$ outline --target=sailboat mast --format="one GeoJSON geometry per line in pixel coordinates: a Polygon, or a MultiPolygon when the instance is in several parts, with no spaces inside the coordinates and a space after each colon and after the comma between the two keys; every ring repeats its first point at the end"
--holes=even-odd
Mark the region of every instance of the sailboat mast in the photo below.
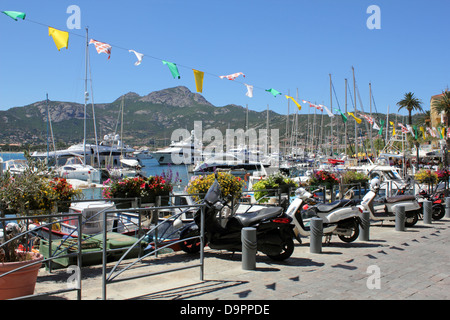
{"type": "MultiPolygon", "coordinates": [[[[347,121],[345,121],[344,126],[345,135],[344,133],[345,139],[345,145],[344,154],[347,155],[347,134],[348,136],[347,127],[347,121]]],[[[347,117],[347,79],[345,79],[345,114],[347,117]]]]}
{"type": "Polygon", "coordinates": [[[46,100],[47,118],[47,166],[49,169],[49,113],[48,96],[48,92],[46,95],[46,100]]]}
{"type": "MultiPolygon", "coordinates": [[[[352,65],[353,79],[354,97],[354,112],[355,116],[357,115],[357,111],[356,92],[356,84],[355,77],[354,68],[352,65]]],[[[355,154],[357,158],[358,159],[359,159],[358,154],[357,137],[357,124],[355,121],[355,154]]]]}
{"type": "MultiPolygon", "coordinates": [[[[371,84],[369,81],[369,96],[370,116],[372,119],[372,97],[371,84]]],[[[374,149],[372,137],[372,126],[370,126],[369,131],[369,136],[371,143],[371,152],[373,158],[374,156],[374,149]]]]}
{"type": "MultiPolygon", "coordinates": [[[[331,143],[331,156],[333,156],[333,119],[334,118],[330,117],[331,127],[331,135],[330,139],[331,143]]],[[[330,82],[330,109],[332,113],[332,81],[331,74],[329,74],[330,82]]]]}
{"type": "Polygon", "coordinates": [[[88,52],[89,48],[88,37],[88,29],[86,26],[86,41],[85,62],[85,83],[84,104],[84,128],[83,149],[83,156],[84,154],[83,160],[83,164],[86,165],[86,125],[87,115],[86,117],[87,105],[88,98],[87,83],[88,63],[88,52]]]}

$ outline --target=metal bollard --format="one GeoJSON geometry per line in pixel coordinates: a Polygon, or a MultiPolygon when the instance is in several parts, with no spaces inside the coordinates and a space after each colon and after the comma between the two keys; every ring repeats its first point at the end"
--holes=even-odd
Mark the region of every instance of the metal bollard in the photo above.
{"type": "Polygon", "coordinates": [[[426,224],[432,224],[432,203],[431,201],[425,200],[423,203],[423,223],[426,224]]]}
{"type": "Polygon", "coordinates": [[[242,249],[242,270],[256,270],[256,259],[257,245],[256,228],[247,227],[242,229],[241,233],[242,249]]]}
{"type": "Polygon", "coordinates": [[[321,253],[322,251],[322,247],[323,225],[323,220],[320,218],[315,217],[310,220],[310,253],[321,253]]]}
{"type": "Polygon", "coordinates": [[[396,206],[395,209],[395,230],[398,231],[405,231],[405,207],[403,206],[396,206]]]}
{"type": "Polygon", "coordinates": [[[446,197],[445,200],[445,216],[446,218],[450,218],[450,197],[446,197]]]}
{"type": "Polygon", "coordinates": [[[360,230],[360,232],[359,239],[362,241],[369,241],[370,227],[370,214],[368,211],[364,211],[361,216],[361,225],[359,226],[360,230]]]}

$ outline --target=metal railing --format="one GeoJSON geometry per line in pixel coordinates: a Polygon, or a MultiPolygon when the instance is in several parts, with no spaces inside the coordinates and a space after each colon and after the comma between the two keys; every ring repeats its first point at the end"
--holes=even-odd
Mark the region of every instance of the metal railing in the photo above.
{"type": "MultiPolygon", "coordinates": [[[[18,234],[0,245],[0,249],[12,241],[17,240],[23,237],[27,237],[27,244],[31,235],[35,235],[40,229],[48,228],[49,232],[49,244],[48,255],[49,257],[26,265],[15,269],[0,275],[0,279],[7,276],[12,273],[17,272],[32,265],[47,263],[51,266],[51,261],[58,258],[70,257],[77,256],[77,265],[81,273],[82,257],[82,238],[78,237],[77,245],[78,249],[76,253],[61,254],[71,248],[69,247],[55,255],[51,254],[52,248],[52,242],[51,231],[53,225],[58,223],[62,220],[54,220],[55,217],[59,217],[63,218],[69,216],[73,219],[77,219],[80,226],[83,219],[81,213],[72,213],[68,214],[48,215],[30,216],[17,216],[0,218],[0,222],[4,230],[6,229],[6,221],[15,221],[26,220],[26,231],[18,234]],[[32,229],[28,228],[31,220],[39,220],[41,219],[48,219],[49,223],[41,224],[32,229]]],[[[81,301],[81,274],[79,274],[77,286],[75,286],[64,289],[56,290],[25,296],[15,298],[11,300],[27,299],[32,297],[45,296],[69,292],[73,291],[77,291],[77,299],[81,301]]],[[[59,247],[55,249],[55,253],[56,253],[59,247]]],[[[75,246],[74,243],[71,247],[75,246]]]]}
{"type": "MultiPolygon", "coordinates": [[[[162,246],[157,245],[158,240],[156,236],[154,239],[154,250],[151,251],[137,258],[134,262],[130,263],[125,267],[116,273],[115,273],[118,267],[135,246],[140,243],[151,233],[156,231],[165,221],[159,223],[149,230],[143,235],[131,246],[128,249],[115,264],[109,274],[107,272],[107,243],[108,239],[106,229],[103,233],[102,274],[102,299],[107,300],[107,285],[110,284],[120,282],[172,272],[198,267],[200,268],[200,280],[204,281],[204,246],[205,242],[204,235],[204,222],[205,218],[204,209],[205,207],[202,203],[197,205],[190,205],[170,206],[154,207],[150,208],[157,214],[158,210],[183,208],[187,209],[171,216],[170,219],[174,221],[184,213],[195,208],[199,208],[201,216],[200,219],[200,235],[183,239],[179,239],[162,246]],[[117,279],[117,277],[144,259],[151,255],[155,254],[163,249],[174,245],[184,241],[193,240],[198,238],[200,241],[200,262],[196,264],[149,273],[134,275],[117,279]]],[[[108,215],[130,211],[131,210],[138,213],[144,210],[149,210],[149,208],[131,208],[133,209],[108,210],[103,212],[103,221],[106,225],[108,215]]]]}

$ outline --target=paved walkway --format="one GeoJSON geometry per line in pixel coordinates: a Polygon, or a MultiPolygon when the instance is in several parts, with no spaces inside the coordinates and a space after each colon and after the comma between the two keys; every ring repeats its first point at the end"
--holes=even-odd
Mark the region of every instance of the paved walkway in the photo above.
{"type": "MultiPolygon", "coordinates": [[[[205,249],[205,281],[199,281],[200,270],[196,268],[124,282],[109,284],[107,288],[107,299],[112,300],[136,299],[141,300],[257,300],[332,299],[398,299],[405,300],[421,299],[450,300],[450,219],[446,218],[426,226],[420,220],[415,227],[407,228],[405,232],[395,231],[394,223],[371,224],[369,241],[356,241],[350,245],[340,241],[338,237],[333,237],[330,245],[324,246],[321,254],[310,254],[308,238],[303,238],[303,245],[297,243],[292,258],[280,263],[271,260],[262,254],[258,254],[256,270],[248,271],[242,270],[240,253],[233,254],[209,249],[205,249]]],[[[157,260],[153,259],[130,270],[126,274],[140,274],[198,263],[199,260],[182,252],[178,252],[163,256],[157,260]]],[[[83,269],[82,298],[89,300],[102,299],[101,266],[83,269]]],[[[51,274],[41,269],[35,292],[44,292],[57,289],[64,289],[69,274],[64,270],[51,274]]],[[[45,299],[75,299],[75,293],[71,292],[56,296],[48,297],[45,299]]]]}

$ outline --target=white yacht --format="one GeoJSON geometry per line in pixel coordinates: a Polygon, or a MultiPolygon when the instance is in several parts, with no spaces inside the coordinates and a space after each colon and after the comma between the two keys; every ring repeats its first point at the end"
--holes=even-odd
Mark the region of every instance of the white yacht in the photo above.
{"type": "MultiPolygon", "coordinates": [[[[2,163],[3,167],[3,172],[9,171],[12,175],[20,174],[24,172],[28,167],[27,161],[22,159],[15,159],[11,160],[8,160],[2,163]]],[[[0,157],[0,159],[0,164],[2,161],[0,157]]]]}
{"type": "Polygon", "coordinates": [[[216,169],[244,170],[259,170],[262,163],[255,161],[246,161],[241,157],[235,154],[231,153],[217,153],[204,160],[197,163],[194,168],[194,173],[205,172],[212,172],[216,169]]]}
{"type": "Polygon", "coordinates": [[[90,182],[99,183],[101,178],[101,171],[89,165],[85,165],[82,160],[78,157],[74,157],[67,159],[65,165],[55,168],[55,170],[59,177],[69,179],[74,179],[86,181],[90,182]]]}
{"type": "Polygon", "coordinates": [[[153,159],[153,157],[151,153],[148,149],[142,148],[138,150],[137,150],[132,153],[133,157],[134,157],[140,160],[153,159]]]}
{"type": "Polygon", "coordinates": [[[172,141],[169,147],[151,153],[152,156],[157,160],[160,165],[177,164],[193,164],[201,160],[202,160],[202,144],[200,140],[196,139],[194,135],[194,131],[192,131],[190,137],[184,140],[178,141],[172,141]]]}
{"type": "Polygon", "coordinates": [[[44,159],[48,158],[57,160],[54,162],[58,165],[64,164],[68,158],[73,157],[82,156],[82,157],[86,156],[86,162],[94,166],[98,166],[98,157],[100,161],[101,166],[111,165],[116,166],[120,164],[120,159],[121,155],[134,152],[134,149],[128,146],[124,145],[120,139],[119,135],[105,135],[103,140],[97,145],[95,144],[81,143],[73,145],[66,149],[47,152],[34,152],[31,156],[35,158],[44,159]]]}

